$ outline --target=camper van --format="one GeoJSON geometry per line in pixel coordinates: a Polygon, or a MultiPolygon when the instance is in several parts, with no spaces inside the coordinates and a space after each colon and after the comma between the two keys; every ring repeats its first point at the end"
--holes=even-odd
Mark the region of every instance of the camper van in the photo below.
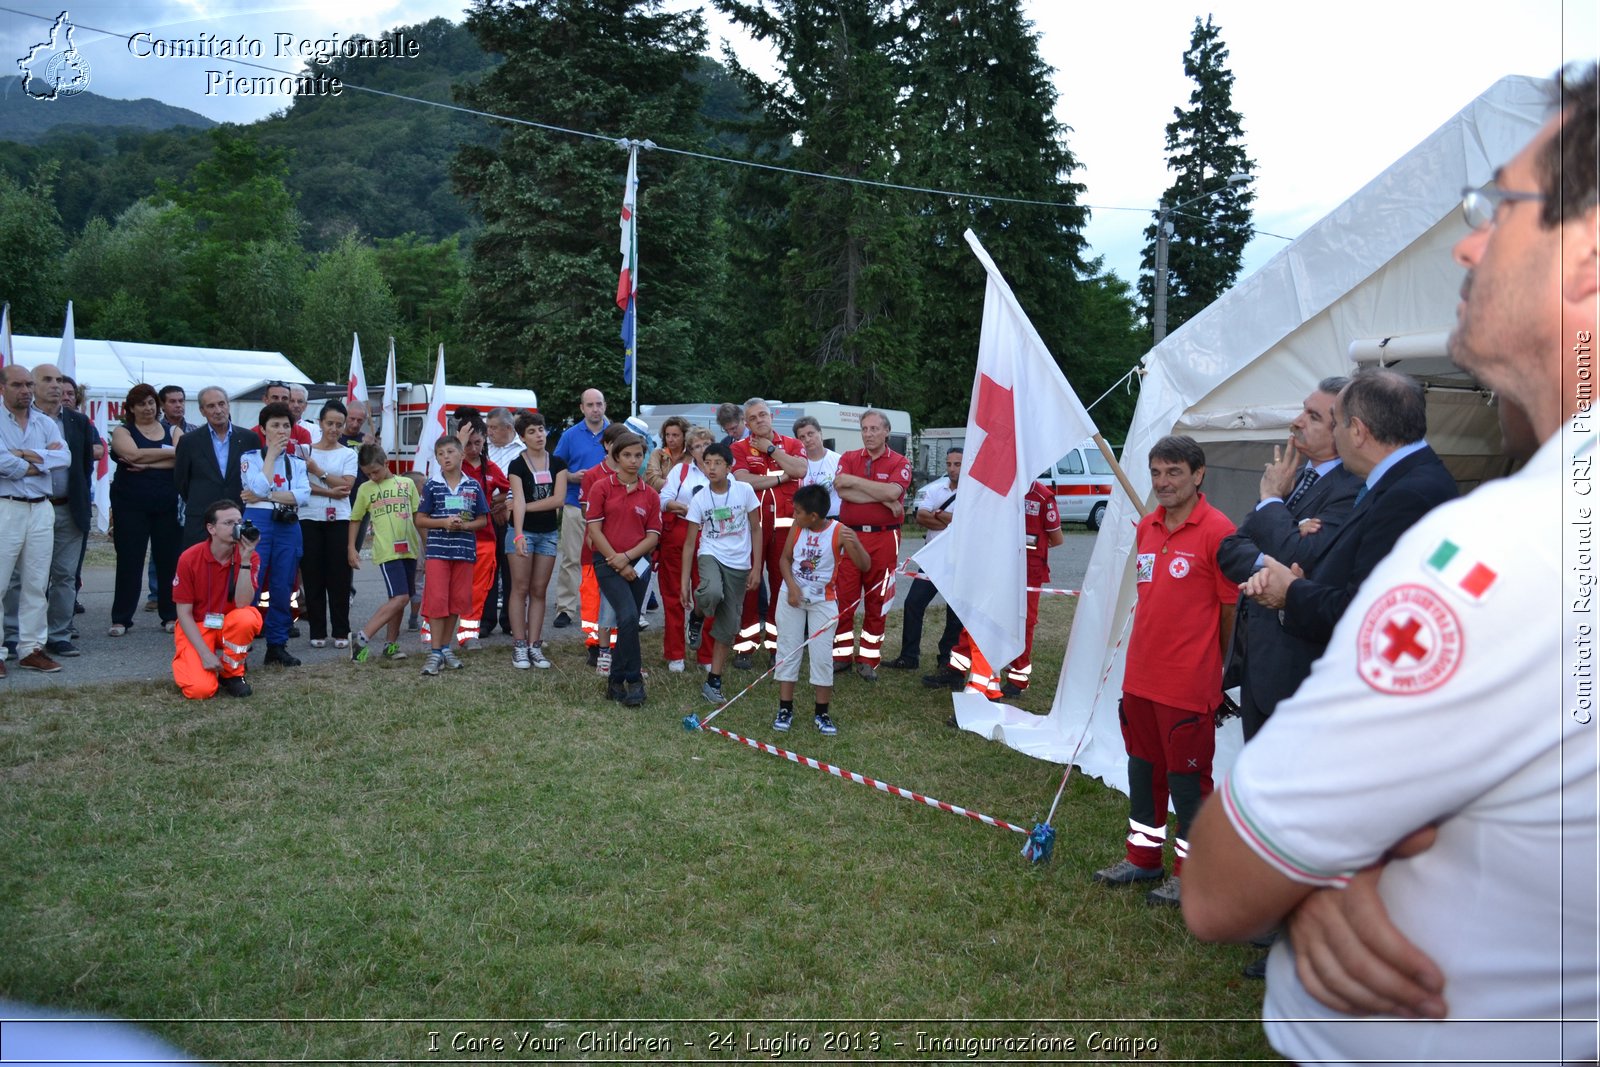
{"type": "MultiPolygon", "coordinates": [[[[773,417],[773,428],[776,433],[792,436],[794,421],[806,414],[817,419],[826,447],[841,453],[863,448],[859,430],[859,418],[868,410],[880,411],[889,421],[888,448],[908,456],[912,439],[910,414],[900,410],[847,405],[818,401],[791,403],[773,400],[767,402],[773,417]]],[[[715,420],[718,404],[712,403],[643,405],[639,413],[658,440],[661,426],[667,417],[675,415],[687,419],[690,423],[711,429],[720,441],[723,435],[715,420]]]]}

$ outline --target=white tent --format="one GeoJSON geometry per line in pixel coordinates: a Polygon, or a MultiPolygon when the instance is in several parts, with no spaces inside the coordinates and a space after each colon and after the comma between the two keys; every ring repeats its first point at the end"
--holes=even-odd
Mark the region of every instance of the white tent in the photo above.
{"type": "MultiPolygon", "coordinates": [[[[1150,482],[1142,460],[1158,437],[1175,432],[1194,436],[1207,451],[1207,497],[1234,519],[1254,504],[1261,465],[1319,379],[1352,371],[1351,348],[1382,352],[1372,341],[1420,334],[1429,339],[1408,349],[1432,352],[1452,325],[1464,271],[1451,259],[1450,248],[1466,231],[1458,210],[1462,188],[1487,183],[1496,168],[1525,146],[1549,112],[1549,83],[1521,76],[1501,80],[1262,267],[1146,354],[1137,409],[1124,446],[1125,466],[1137,492],[1148,495],[1150,482]]],[[[1075,763],[1086,772],[1126,792],[1126,761],[1116,708],[1134,599],[1131,559],[1137,511],[1121,493],[1114,495],[1089,564],[1052,710],[1044,718],[1006,709],[979,731],[1040,759],[1075,763]]],[[[1429,439],[1465,487],[1505,471],[1493,410],[1486,396],[1460,375],[1426,373],[1443,369],[1437,360],[1385,360],[1429,380],[1429,439]]],[[[1217,771],[1230,766],[1240,744],[1237,721],[1219,733],[1217,771]]]]}

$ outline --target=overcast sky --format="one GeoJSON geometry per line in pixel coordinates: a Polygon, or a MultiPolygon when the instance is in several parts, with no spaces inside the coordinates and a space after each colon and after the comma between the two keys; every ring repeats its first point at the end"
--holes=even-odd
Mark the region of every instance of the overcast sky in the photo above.
{"type": "MultiPolygon", "coordinates": [[[[1212,15],[1230,51],[1235,106],[1244,116],[1246,145],[1257,166],[1255,223],[1259,230],[1292,237],[1332,209],[1503,75],[1548,75],[1565,61],[1600,56],[1600,5],[1591,0],[1351,0],[1335,5],[1294,5],[1275,0],[1217,0],[1201,6],[1168,0],[1096,4],[1025,0],[1045,61],[1056,69],[1060,118],[1073,129],[1069,139],[1094,212],[1086,234],[1094,252],[1126,280],[1136,279],[1144,225],[1170,179],[1163,160],[1164,127],[1193,87],[1181,68],[1196,16],[1212,15]]],[[[440,15],[459,21],[465,6],[460,0],[335,0],[312,6],[229,0],[100,0],[68,6],[77,48],[90,65],[90,91],[116,98],[152,97],[220,120],[247,122],[284,107],[288,99],[207,93],[207,70],[233,70],[242,77],[264,73],[219,59],[185,60],[133,57],[127,42],[94,29],[191,41],[203,35],[260,42],[263,56],[252,61],[293,73],[302,61],[273,54],[283,33],[294,43],[383,30],[440,15]]],[[[0,12],[0,52],[10,61],[44,38],[62,7],[36,0],[11,0],[5,5],[41,18],[0,12]]],[[[1247,251],[1247,272],[1284,247],[1284,240],[1259,235],[1247,251]]],[[[744,61],[758,67],[770,62],[753,43],[732,38],[744,61]]],[[[708,12],[714,50],[729,33],[725,20],[708,12]]],[[[71,100],[58,100],[29,106],[71,107],[71,100]]]]}

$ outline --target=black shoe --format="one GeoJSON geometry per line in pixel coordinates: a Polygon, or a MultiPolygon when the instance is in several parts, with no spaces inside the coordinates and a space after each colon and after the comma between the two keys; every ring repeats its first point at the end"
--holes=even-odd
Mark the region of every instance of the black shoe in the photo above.
{"type": "Polygon", "coordinates": [[[748,670],[752,669],[753,664],[751,655],[747,653],[741,653],[734,656],[732,665],[735,669],[742,670],[748,670]]]}
{"type": "Polygon", "coordinates": [[[563,611],[558,613],[553,622],[553,628],[566,628],[573,624],[570,616],[567,612],[563,611]]]}
{"type": "Polygon", "coordinates": [[[45,647],[47,652],[52,656],[69,657],[76,657],[82,654],[79,648],[69,641],[64,640],[48,641],[45,647]]]}
{"type": "Polygon", "coordinates": [[[660,604],[656,594],[653,590],[649,596],[646,606],[646,611],[654,611],[659,609],[660,604]]]}
{"type": "Polygon", "coordinates": [[[900,670],[917,670],[919,667],[919,661],[914,658],[909,658],[902,654],[894,659],[886,662],[882,666],[889,669],[900,670]]]}
{"type": "Polygon", "coordinates": [[[932,688],[946,688],[952,690],[959,690],[965,683],[964,677],[960,674],[947,668],[942,668],[933,674],[923,677],[922,682],[925,687],[932,688]]]}
{"type": "Polygon", "coordinates": [[[588,646],[587,655],[587,662],[589,667],[594,668],[598,667],[599,646],[597,644],[588,646]]]}
{"type": "Polygon", "coordinates": [[[230,697],[239,698],[249,697],[252,693],[252,687],[241,677],[229,677],[220,679],[220,689],[230,697]]]}
{"type": "Polygon", "coordinates": [[[1253,946],[1264,950],[1271,948],[1278,938],[1278,930],[1273,931],[1260,937],[1250,939],[1249,943],[1253,946]]]}
{"type": "Polygon", "coordinates": [[[625,684],[625,693],[621,701],[626,707],[634,708],[642,706],[646,700],[646,691],[642,679],[633,679],[625,684]]]}
{"type": "Polygon", "coordinates": [[[618,679],[607,678],[606,700],[624,702],[627,695],[627,685],[618,679]]]}
{"type": "Polygon", "coordinates": [[[17,658],[18,648],[18,641],[5,641],[4,645],[6,652],[8,658],[13,659],[17,658]]]}
{"type": "Polygon", "coordinates": [[[87,611],[81,603],[75,601],[74,608],[74,615],[83,614],[87,611]]]}
{"type": "Polygon", "coordinates": [[[1265,953],[1242,969],[1243,976],[1250,979],[1264,980],[1266,975],[1268,955],[1265,953]]]}
{"type": "Polygon", "coordinates": [[[689,619],[687,631],[687,648],[692,651],[698,650],[701,644],[704,621],[703,616],[693,615],[689,619]]]}
{"type": "Polygon", "coordinates": [[[288,631],[288,637],[293,638],[298,638],[302,636],[301,629],[296,625],[292,625],[288,631]]]}
{"type": "Polygon", "coordinates": [[[1001,691],[1003,696],[1007,698],[1014,699],[1021,696],[1025,691],[1009,681],[1002,684],[1001,691]]]}
{"type": "Polygon", "coordinates": [[[286,667],[295,667],[301,665],[301,660],[289,653],[284,645],[268,645],[263,661],[264,665],[277,664],[286,667]]]}

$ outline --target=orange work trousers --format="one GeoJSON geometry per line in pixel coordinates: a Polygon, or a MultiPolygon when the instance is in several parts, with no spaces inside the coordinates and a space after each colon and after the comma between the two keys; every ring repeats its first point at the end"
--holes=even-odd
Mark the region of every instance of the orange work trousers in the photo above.
{"type": "MultiPolygon", "coordinates": [[[[242,677],[246,671],[246,662],[254,639],[261,632],[263,621],[262,613],[254,607],[242,607],[226,612],[221,630],[199,626],[200,633],[207,646],[221,661],[220,678],[242,677]]],[[[183,628],[179,626],[175,633],[175,652],[173,660],[173,673],[176,682],[185,697],[191,699],[207,699],[213,697],[219,688],[219,674],[206,669],[202,664],[200,655],[190,642],[183,628]]]]}

